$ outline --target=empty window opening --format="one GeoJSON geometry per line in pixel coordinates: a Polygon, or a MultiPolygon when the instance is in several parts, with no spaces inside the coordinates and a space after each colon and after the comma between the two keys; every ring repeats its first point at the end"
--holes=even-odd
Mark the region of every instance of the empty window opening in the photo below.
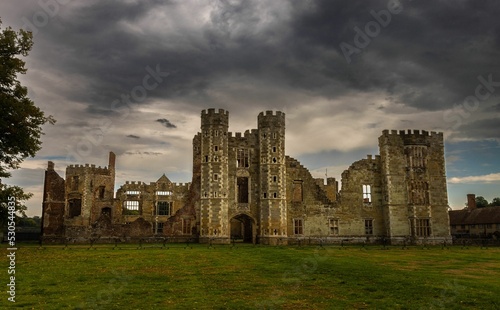
{"type": "Polygon", "coordinates": [[[277,182],[277,176],[273,176],[272,180],[273,178],[273,182],[277,182]]]}
{"type": "Polygon", "coordinates": [[[70,218],[78,216],[82,215],[81,214],[81,199],[72,199],[68,201],[69,212],[69,216],[70,218]]]}
{"type": "Polygon", "coordinates": [[[366,203],[370,203],[372,202],[371,191],[371,185],[362,185],[363,191],[363,202],[366,203]]]}
{"type": "Polygon", "coordinates": [[[294,234],[297,235],[302,235],[303,233],[303,220],[301,219],[294,219],[294,234]]]}
{"type": "Polygon", "coordinates": [[[373,235],[373,219],[365,219],[365,235],[373,235]]]}
{"type": "Polygon", "coordinates": [[[217,130],[215,130],[215,137],[218,137],[219,135],[219,131],[217,130]]]}
{"type": "Polygon", "coordinates": [[[218,157],[216,154],[214,157],[214,162],[218,162],[219,160],[218,161],[218,157]]]}
{"type": "Polygon", "coordinates": [[[213,175],[213,181],[218,181],[218,175],[219,174],[215,173],[213,175]]]}
{"type": "Polygon", "coordinates": [[[416,219],[416,235],[420,237],[427,237],[431,235],[430,219],[416,219]]]}
{"type": "Polygon", "coordinates": [[[206,192],[204,192],[204,197],[207,198],[208,197],[208,193],[206,192]]]}
{"type": "Polygon", "coordinates": [[[77,191],[79,186],[79,176],[73,176],[72,179],[72,190],[77,191]]]}
{"type": "Polygon", "coordinates": [[[265,191],[263,194],[263,198],[267,198],[267,194],[265,191]]]}
{"type": "Polygon", "coordinates": [[[163,231],[164,223],[156,223],[156,233],[160,234],[164,232],[163,231]]]}
{"type": "Polygon", "coordinates": [[[99,199],[104,199],[105,197],[105,186],[100,186],[98,190],[98,195],[99,199]]]}
{"type": "Polygon", "coordinates": [[[338,219],[334,219],[330,218],[329,221],[329,231],[331,235],[339,235],[339,221],[338,219]]]}
{"type": "Polygon", "coordinates": [[[156,191],[156,195],[161,196],[168,196],[172,195],[172,191],[156,191]]]}
{"type": "Polygon", "coordinates": [[[217,192],[215,191],[214,190],[213,195],[214,198],[217,197],[217,192]]]}
{"type": "Polygon", "coordinates": [[[240,168],[248,168],[249,166],[249,150],[247,149],[237,149],[237,167],[240,168]]]}
{"type": "Polygon", "coordinates": [[[208,157],[209,159],[208,155],[205,155],[204,157],[204,161],[207,162],[209,161],[208,157]]]}
{"type": "Polygon", "coordinates": [[[277,161],[276,157],[273,157],[272,161],[273,163],[277,163],[277,161]]]}
{"type": "Polygon", "coordinates": [[[276,192],[273,193],[273,198],[277,198],[278,197],[276,192]]]}
{"type": "Polygon", "coordinates": [[[126,191],[126,194],[129,195],[139,195],[140,193],[140,191],[134,190],[133,190],[126,191]]]}
{"type": "Polygon", "coordinates": [[[219,149],[217,145],[215,146],[214,147],[214,151],[216,151],[216,153],[219,149]]]}
{"type": "Polygon", "coordinates": [[[273,146],[272,148],[272,152],[274,152],[274,154],[277,150],[276,146],[273,146]]]}
{"type": "Polygon", "coordinates": [[[273,132],[272,134],[272,138],[275,139],[277,138],[277,136],[276,132],[273,132]]]}
{"type": "Polygon", "coordinates": [[[249,201],[249,189],[248,191],[249,183],[249,178],[247,177],[238,177],[237,180],[237,191],[238,203],[248,203],[249,201]]]}
{"type": "Polygon", "coordinates": [[[101,216],[102,215],[110,219],[111,219],[111,213],[112,215],[111,208],[109,207],[104,207],[106,208],[102,208],[101,212],[101,216]]]}
{"type": "Polygon", "coordinates": [[[160,201],[158,202],[157,203],[157,215],[170,215],[171,213],[170,203],[165,201],[160,201]]]}
{"type": "Polygon", "coordinates": [[[189,234],[191,234],[191,220],[189,219],[182,219],[182,233],[186,235],[189,234]]]}

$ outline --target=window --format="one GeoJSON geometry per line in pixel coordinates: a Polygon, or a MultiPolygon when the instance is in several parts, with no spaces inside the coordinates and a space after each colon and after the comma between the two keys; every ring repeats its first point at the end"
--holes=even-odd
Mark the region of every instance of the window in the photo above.
{"type": "Polygon", "coordinates": [[[339,235],[339,224],[338,219],[329,218],[329,229],[330,235],[339,235]]]}
{"type": "Polygon", "coordinates": [[[69,216],[70,218],[78,216],[82,215],[81,214],[81,199],[70,199],[68,202],[69,212],[69,216]]]}
{"type": "Polygon", "coordinates": [[[266,199],[267,198],[267,194],[265,191],[263,194],[263,198],[266,199]]]}
{"type": "Polygon", "coordinates": [[[79,186],[79,176],[73,176],[72,179],[72,190],[77,191],[79,186]]]}
{"type": "Polygon", "coordinates": [[[425,146],[407,146],[406,148],[405,146],[405,151],[407,159],[407,166],[411,168],[425,168],[425,160],[427,151],[427,147],[425,146]]]}
{"type": "Polygon", "coordinates": [[[160,201],[158,202],[157,203],[157,215],[170,215],[170,206],[169,202],[164,201],[160,201]]]}
{"type": "Polygon", "coordinates": [[[204,197],[207,198],[208,197],[208,193],[206,192],[204,192],[204,197]]]}
{"type": "Polygon", "coordinates": [[[363,191],[363,202],[366,203],[370,203],[372,202],[371,195],[371,185],[362,185],[363,191]]]}
{"type": "Polygon", "coordinates": [[[156,195],[161,196],[168,196],[172,195],[172,191],[156,191],[156,195]]]}
{"type": "Polygon", "coordinates": [[[164,232],[163,231],[164,223],[156,223],[157,227],[156,228],[156,233],[160,234],[164,232]]]}
{"type": "Polygon", "coordinates": [[[208,155],[205,155],[204,158],[204,162],[208,162],[209,161],[208,158],[209,158],[208,155]]]}
{"type": "Polygon", "coordinates": [[[100,186],[98,190],[98,198],[100,199],[104,199],[105,195],[105,186],[100,186]]]}
{"type": "Polygon", "coordinates": [[[426,237],[431,235],[430,219],[416,219],[416,235],[420,237],[426,237]]]}
{"type": "Polygon", "coordinates": [[[273,198],[277,198],[278,197],[276,192],[273,193],[273,198]]]}
{"type": "Polygon", "coordinates": [[[273,132],[272,134],[272,138],[275,139],[277,138],[277,136],[276,132],[273,132]]]}
{"type": "Polygon", "coordinates": [[[218,162],[218,157],[216,154],[214,157],[214,162],[218,162]]]}
{"type": "Polygon", "coordinates": [[[303,182],[300,180],[294,180],[293,184],[292,193],[292,202],[302,202],[303,200],[303,182]]]}
{"type": "Polygon", "coordinates": [[[486,224],[486,228],[489,229],[493,228],[492,227],[492,224],[486,224]]]}
{"type": "Polygon", "coordinates": [[[218,150],[218,146],[216,146],[218,145],[214,146],[214,151],[217,152],[218,150]]]}
{"type": "Polygon", "coordinates": [[[294,234],[297,235],[302,235],[303,233],[303,220],[301,219],[294,219],[294,234]]]}
{"type": "Polygon", "coordinates": [[[139,195],[140,193],[140,191],[134,190],[133,190],[126,191],[126,194],[129,195],[139,195]]]}
{"type": "Polygon", "coordinates": [[[191,234],[191,223],[190,219],[184,219],[183,217],[182,222],[182,233],[186,235],[187,234],[191,234]]]}
{"type": "Polygon", "coordinates": [[[272,161],[273,163],[277,163],[277,158],[275,157],[273,157],[272,161]]]}
{"type": "Polygon", "coordinates": [[[249,150],[247,149],[237,149],[237,167],[240,168],[248,168],[249,166],[249,150]]]}
{"type": "Polygon", "coordinates": [[[111,216],[112,212],[110,207],[105,207],[101,209],[101,215],[102,215],[110,219],[111,219],[111,216]]]}
{"type": "Polygon", "coordinates": [[[273,176],[273,178],[272,176],[273,182],[277,182],[277,176],[273,176]]]}
{"type": "Polygon", "coordinates": [[[238,177],[237,180],[237,191],[238,203],[248,203],[249,201],[248,181],[248,177],[238,177]]]}
{"type": "Polygon", "coordinates": [[[214,190],[213,195],[214,198],[217,197],[217,192],[215,191],[214,190]]]}
{"type": "Polygon", "coordinates": [[[419,181],[411,181],[409,185],[409,191],[410,189],[409,196],[409,202],[410,204],[419,205],[429,204],[429,197],[428,184],[427,182],[419,181]]]}
{"type": "Polygon", "coordinates": [[[373,220],[371,219],[365,219],[365,235],[373,235],[373,220]]]}
{"type": "Polygon", "coordinates": [[[215,133],[215,137],[218,137],[219,136],[219,132],[220,131],[216,130],[213,132],[215,133]]]}
{"type": "Polygon", "coordinates": [[[218,175],[219,174],[215,173],[213,175],[213,181],[217,181],[218,179],[218,175]]]}
{"type": "Polygon", "coordinates": [[[138,211],[139,209],[139,201],[125,201],[124,204],[124,208],[127,210],[138,211]]]}
{"type": "Polygon", "coordinates": [[[277,150],[276,146],[273,146],[272,148],[272,152],[274,152],[274,154],[277,150]]]}

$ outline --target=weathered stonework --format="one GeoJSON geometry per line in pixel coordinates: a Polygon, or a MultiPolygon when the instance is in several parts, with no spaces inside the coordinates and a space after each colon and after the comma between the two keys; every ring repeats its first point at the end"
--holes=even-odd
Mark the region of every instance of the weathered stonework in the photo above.
{"type": "Polygon", "coordinates": [[[379,140],[380,155],[371,156],[353,163],[342,175],[342,190],[335,178],[315,179],[297,160],[285,155],[285,113],[268,111],[258,114],[257,129],[248,130],[243,134],[229,132],[229,112],[222,110],[208,109],[201,112],[201,131],[193,137],[193,176],[191,184],[174,184],[164,175],[153,183],[127,182],[118,189],[114,198],[115,155],[110,153],[109,166],[104,168],[92,166],[69,166],[66,170],[66,181],[59,177],[50,162],[46,173],[43,205],[44,235],[45,240],[123,240],[165,238],[171,240],[228,243],[233,239],[262,244],[326,243],[339,242],[415,242],[438,243],[450,238],[443,141],[442,133],[419,131],[384,131],[379,140]]]}

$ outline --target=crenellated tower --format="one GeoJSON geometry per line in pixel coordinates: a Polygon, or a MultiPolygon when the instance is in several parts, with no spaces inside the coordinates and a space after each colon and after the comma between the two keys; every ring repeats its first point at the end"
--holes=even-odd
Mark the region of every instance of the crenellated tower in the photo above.
{"type": "Polygon", "coordinates": [[[441,133],[416,130],[400,131],[384,130],[379,139],[381,162],[381,174],[384,185],[383,197],[385,226],[387,235],[393,240],[410,236],[413,240],[426,239],[437,239],[449,237],[449,227],[440,224],[448,221],[448,202],[446,181],[443,134],[441,133]]]}
{"type": "Polygon", "coordinates": [[[279,238],[283,238],[287,236],[287,217],[286,194],[286,173],[285,150],[285,114],[277,110],[274,115],[272,111],[266,111],[265,113],[261,112],[258,116],[259,146],[260,152],[260,169],[259,173],[260,179],[259,185],[260,203],[260,235],[262,243],[268,243],[273,244],[277,243],[279,238]]]}
{"type": "Polygon", "coordinates": [[[228,214],[228,140],[229,112],[222,110],[208,109],[201,112],[201,141],[200,145],[201,167],[200,220],[200,242],[207,242],[209,238],[214,238],[223,242],[229,242],[230,232],[228,214]]]}

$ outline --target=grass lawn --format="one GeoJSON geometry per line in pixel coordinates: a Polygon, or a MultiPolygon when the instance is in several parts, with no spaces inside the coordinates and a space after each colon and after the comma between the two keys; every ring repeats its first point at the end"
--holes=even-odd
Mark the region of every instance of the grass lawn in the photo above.
{"type": "MultiPolygon", "coordinates": [[[[383,251],[378,245],[365,248],[329,246],[322,249],[314,246],[288,247],[256,246],[241,244],[235,248],[221,245],[211,248],[198,244],[186,248],[184,244],[170,245],[168,249],[153,247],[138,249],[136,245],[126,245],[114,250],[112,245],[98,245],[96,249],[88,250],[86,246],[52,247],[25,246],[21,244],[16,254],[16,304],[8,302],[5,289],[0,302],[0,309],[15,307],[26,309],[375,309],[500,309],[500,248],[489,249],[452,247],[448,249],[411,247],[405,250],[395,246],[383,251]]],[[[6,250],[3,244],[1,262],[4,267],[0,278],[4,287],[8,283],[6,250]]]]}

